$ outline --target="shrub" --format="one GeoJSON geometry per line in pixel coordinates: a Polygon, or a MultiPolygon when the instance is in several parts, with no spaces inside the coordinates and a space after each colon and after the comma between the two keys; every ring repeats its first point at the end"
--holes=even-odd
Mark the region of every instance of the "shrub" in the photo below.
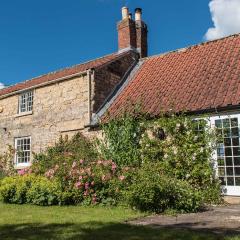
{"type": "Polygon", "coordinates": [[[62,191],[61,200],[61,204],[69,204],[67,203],[75,204],[79,203],[86,204],[95,204],[99,203],[106,204],[116,204],[118,198],[118,194],[115,187],[117,183],[121,183],[127,178],[122,174],[124,173],[128,174],[126,169],[123,170],[116,165],[116,163],[111,160],[101,160],[89,162],[82,160],[73,162],[72,167],[64,163],[64,170],[60,167],[56,166],[53,168],[48,170],[45,174],[49,179],[53,179],[57,180],[61,187],[62,191]]]}
{"type": "Polygon", "coordinates": [[[8,146],[8,151],[2,155],[0,155],[0,179],[1,179],[7,176],[11,176],[16,174],[16,172],[13,165],[14,153],[14,149],[10,146],[8,146]]]}
{"type": "Polygon", "coordinates": [[[45,152],[38,154],[34,154],[34,158],[33,162],[32,169],[36,174],[44,174],[48,170],[52,168],[57,165],[61,168],[65,168],[65,164],[66,165],[71,166],[74,161],[82,159],[85,161],[91,161],[97,158],[97,153],[94,146],[92,142],[85,138],[82,134],[79,133],[69,140],[66,135],[65,138],[61,137],[57,143],[53,147],[49,147],[45,152]]]}
{"type": "Polygon", "coordinates": [[[19,174],[24,176],[4,179],[1,184],[0,191],[5,202],[16,203],[23,203],[27,202],[38,205],[95,204],[105,204],[111,205],[128,203],[132,206],[143,211],[162,212],[169,210],[184,212],[197,211],[209,203],[218,203],[220,199],[220,183],[214,176],[211,158],[214,145],[210,144],[214,141],[214,133],[209,130],[205,121],[197,121],[192,117],[184,115],[169,115],[153,121],[147,121],[143,118],[138,119],[128,115],[116,120],[112,120],[107,124],[102,126],[104,139],[96,142],[99,144],[95,146],[79,133],[70,140],[61,138],[54,147],[48,148],[46,152],[36,155],[31,171],[20,170],[19,174]],[[99,150],[104,160],[97,160],[98,156],[95,149],[99,150]],[[36,175],[30,174],[32,171],[36,175]]]}
{"type": "Polygon", "coordinates": [[[81,194],[78,190],[73,188],[74,189],[69,189],[66,191],[60,191],[58,197],[59,205],[74,205],[79,204],[83,202],[84,198],[83,194],[81,194]]]}
{"type": "Polygon", "coordinates": [[[38,176],[36,177],[35,177],[31,183],[30,187],[27,189],[26,198],[27,202],[36,205],[46,206],[55,205],[59,203],[59,198],[61,195],[59,184],[55,181],[51,181],[44,177],[38,176]]]}
{"type": "Polygon", "coordinates": [[[133,166],[137,167],[141,165],[141,147],[140,142],[142,133],[144,128],[140,121],[137,120],[133,117],[125,115],[121,118],[116,120],[110,120],[107,124],[103,124],[101,127],[103,134],[103,138],[98,142],[98,146],[101,156],[105,159],[112,159],[119,166],[133,166]]]}
{"type": "Polygon", "coordinates": [[[164,169],[167,173],[178,179],[187,180],[192,186],[203,187],[210,186],[214,181],[214,175],[212,154],[216,146],[212,144],[216,141],[214,132],[209,128],[205,120],[200,120],[196,121],[193,117],[183,115],[178,116],[172,115],[165,117],[164,116],[159,119],[152,122],[149,122],[147,127],[152,132],[153,136],[145,135],[142,142],[142,154],[144,162],[161,162],[164,169]],[[163,131],[164,137],[159,137],[159,131],[163,131]]]}
{"type": "Polygon", "coordinates": [[[0,193],[2,200],[6,203],[12,203],[19,204],[23,204],[27,202],[26,195],[28,190],[31,186],[32,182],[33,182],[35,177],[32,175],[24,175],[26,176],[21,176],[7,177],[0,181],[0,193]]]}
{"type": "Polygon", "coordinates": [[[38,205],[53,205],[58,204],[61,194],[60,190],[59,185],[56,181],[51,181],[44,177],[38,176],[31,174],[25,174],[27,175],[22,175],[11,177],[7,177],[3,179],[0,183],[0,195],[3,202],[8,203],[21,204],[28,203],[38,205]]]}
{"type": "Polygon", "coordinates": [[[145,164],[142,168],[138,170],[133,180],[133,184],[131,185],[129,190],[127,194],[128,201],[131,206],[143,211],[157,212],[158,213],[163,212],[168,209],[174,209],[181,212],[193,212],[199,210],[203,205],[203,199],[198,189],[194,189],[187,181],[177,179],[169,176],[163,172],[161,164],[154,164],[145,164]]]}

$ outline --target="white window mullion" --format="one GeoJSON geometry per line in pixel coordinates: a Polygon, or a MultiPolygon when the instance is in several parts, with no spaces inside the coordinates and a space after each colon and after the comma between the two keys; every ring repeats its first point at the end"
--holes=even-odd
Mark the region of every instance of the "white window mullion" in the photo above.
{"type": "Polygon", "coordinates": [[[214,156],[217,167],[218,176],[222,182],[223,190],[226,195],[231,195],[240,196],[240,135],[239,131],[240,127],[240,114],[233,114],[231,115],[222,115],[215,117],[211,117],[211,127],[216,129],[222,137],[219,142],[216,150],[214,156]]]}
{"type": "Polygon", "coordinates": [[[30,112],[32,111],[33,107],[33,93],[31,90],[30,92],[26,92],[20,95],[19,98],[19,113],[30,112]]]}
{"type": "Polygon", "coordinates": [[[30,165],[31,155],[31,137],[22,137],[20,138],[16,138],[15,141],[15,149],[16,151],[15,156],[15,160],[16,166],[21,167],[26,167],[30,165]]]}

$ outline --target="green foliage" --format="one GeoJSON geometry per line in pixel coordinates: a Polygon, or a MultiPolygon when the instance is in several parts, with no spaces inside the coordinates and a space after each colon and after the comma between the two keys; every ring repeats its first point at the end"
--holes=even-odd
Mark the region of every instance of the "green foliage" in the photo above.
{"type": "Polygon", "coordinates": [[[92,204],[113,205],[119,203],[121,191],[130,173],[130,169],[128,168],[120,169],[112,160],[102,160],[90,162],[81,161],[77,162],[73,162],[72,166],[65,166],[65,174],[62,173],[62,169],[54,167],[54,168],[47,171],[44,176],[32,174],[32,170],[20,170],[18,176],[8,177],[4,178],[0,183],[0,195],[3,201],[7,203],[23,204],[27,203],[44,206],[77,204],[88,205],[92,204]]]}
{"type": "Polygon", "coordinates": [[[64,173],[61,167],[54,167],[48,170],[45,174],[49,179],[53,179],[57,180],[61,187],[62,194],[60,198],[61,200],[61,204],[76,204],[80,203],[84,205],[96,204],[113,205],[118,202],[118,194],[120,194],[120,191],[116,191],[116,185],[122,185],[126,178],[130,169],[126,168],[122,169],[117,166],[112,160],[100,160],[91,162],[80,160],[81,161],[76,161],[70,166],[64,163],[64,173]]]}
{"type": "Polygon", "coordinates": [[[143,130],[143,126],[140,121],[138,121],[133,117],[126,115],[121,118],[116,120],[111,120],[106,124],[102,124],[103,138],[101,141],[98,141],[98,147],[100,151],[100,155],[105,159],[111,159],[115,162],[120,166],[140,166],[141,162],[141,158],[140,143],[141,137],[143,130]]]}
{"type": "Polygon", "coordinates": [[[148,129],[150,129],[153,134],[160,130],[164,132],[164,138],[160,139],[157,137],[152,137],[147,134],[145,134],[142,145],[142,154],[144,162],[162,162],[162,165],[165,172],[178,179],[187,180],[192,186],[206,186],[210,185],[215,181],[214,179],[213,162],[212,155],[214,148],[215,136],[213,131],[208,126],[206,121],[202,120],[197,121],[192,117],[184,115],[176,116],[175,114],[167,117],[163,117],[155,121],[148,124],[148,129]]]}
{"type": "Polygon", "coordinates": [[[57,181],[51,181],[44,177],[38,176],[36,178],[32,178],[32,181],[30,185],[30,188],[27,189],[26,198],[27,202],[35,205],[46,206],[54,205],[58,204],[59,200],[60,192],[60,187],[57,181]]]}
{"type": "Polygon", "coordinates": [[[58,200],[60,192],[59,185],[56,181],[51,181],[44,177],[31,174],[27,174],[23,176],[5,177],[0,183],[0,194],[3,202],[8,203],[20,204],[29,203],[37,205],[44,205],[42,206],[50,205],[54,205],[58,204],[58,200]]]}
{"type": "Polygon", "coordinates": [[[69,140],[67,136],[65,138],[61,137],[57,143],[53,147],[49,147],[45,152],[38,154],[34,154],[34,158],[32,168],[35,173],[43,174],[49,169],[57,165],[60,167],[65,163],[65,165],[71,166],[74,161],[82,159],[86,161],[91,161],[97,158],[97,153],[95,149],[93,144],[81,134],[79,133],[69,140]]]}
{"type": "Polygon", "coordinates": [[[163,212],[168,209],[174,209],[181,212],[191,212],[199,210],[203,205],[203,200],[198,190],[193,188],[187,181],[177,179],[169,176],[165,174],[160,163],[147,163],[142,166],[137,172],[133,180],[133,182],[127,194],[128,201],[131,206],[143,211],[159,212],[163,212]]]}
{"type": "Polygon", "coordinates": [[[220,202],[220,184],[214,173],[212,155],[215,146],[212,142],[216,142],[215,133],[209,129],[207,123],[203,120],[196,121],[193,117],[182,115],[175,115],[163,116],[159,119],[150,121],[142,117],[137,118],[126,115],[116,120],[111,120],[108,124],[102,125],[104,139],[98,140],[95,146],[78,133],[70,140],[61,138],[55,146],[47,149],[46,153],[36,154],[32,168],[28,171],[23,170],[19,171],[20,176],[3,179],[0,186],[0,193],[5,202],[21,204],[27,202],[38,205],[53,205],[80,204],[84,205],[97,204],[111,205],[128,203],[133,207],[144,211],[161,212],[165,211],[194,212],[199,210],[207,204],[220,202]],[[97,160],[99,155],[105,160],[97,160]],[[28,174],[32,172],[36,175],[28,174]],[[98,154],[95,149],[99,150],[98,154]]]}
{"type": "Polygon", "coordinates": [[[31,185],[34,178],[34,176],[30,175],[27,175],[23,176],[19,176],[7,177],[0,181],[0,194],[3,201],[3,202],[8,203],[23,204],[27,202],[26,194],[31,185]]]}
{"type": "Polygon", "coordinates": [[[11,176],[16,174],[16,172],[13,165],[14,153],[14,149],[10,146],[8,146],[8,148],[7,152],[2,155],[0,155],[0,179],[1,179],[7,176],[11,176]]]}
{"type": "Polygon", "coordinates": [[[129,187],[125,186],[125,191],[129,203],[138,209],[157,212],[161,212],[167,209],[173,209],[187,212],[196,211],[208,203],[218,203],[220,200],[220,183],[215,177],[215,173],[213,169],[212,153],[215,147],[214,142],[216,142],[215,133],[208,126],[206,120],[197,120],[193,117],[182,114],[182,115],[173,115],[163,116],[157,120],[147,121],[142,118],[137,120],[134,117],[126,116],[118,120],[112,120],[109,125],[104,125],[103,130],[105,138],[102,147],[103,151],[108,158],[115,159],[122,165],[137,166],[136,173],[129,187]]]}

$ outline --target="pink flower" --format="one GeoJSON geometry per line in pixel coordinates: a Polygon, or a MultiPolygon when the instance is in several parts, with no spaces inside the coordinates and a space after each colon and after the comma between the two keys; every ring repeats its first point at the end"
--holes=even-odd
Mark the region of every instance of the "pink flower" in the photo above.
{"type": "Polygon", "coordinates": [[[46,177],[51,179],[52,178],[53,178],[55,172],[54,169],[49,169],[51,170],[48,170],[45,174],[46,177]]]}
{"type": "Polygon", "coordinates": [[[85,189],[86,191],[89,187],[89,183],[87,183],[89,182],[85,183],[85,189]]]}
{"type": "Polygon", "coordinates": [[[84,178],[81,176],[79,176],[79,180],[82,180],[84,178]]]}
{"type": "Polygon", "coordinates": [[[96,164],[101,165],[102,163],[102,161],[100,160],[96,162],[98,163],[96,164]]]}
{"type": "Polygon", "coordinates": [[[89,192],[86,190],[84,193],[84,195],[85,197],[89,195],[89,192]]]}
{"type": "Polygon", "coordinates": [[[112,165],[112,169],[113,171],[116,170],[117,166],[114,162],[112,165]]]}
{"type": "Polygon", "coordinates": [[[119,180],[122,181],[125,179],[125,176],[121,175],[123,176],[119,176],[119,180]]]}
{"type": "Polygon", "coordinates": [[[22,169],[18,171],[18,175],[22,176],[26,174],[26,170],[24,169],[22,169]]]}
{"type": "Polygon", "coordinates": [[[92,203],[95,204],[97,203],[97,198],[94,196],[92,199],[92,203]]]}
{"type": "Polygon", "coordinates": [[[79,164],[83,164],[84,162],[85,161],[81,159],[79,162],[81,163],[79,164]]]}
{"type": "Polygon", "coordinates": [[[79,189],[82,187],[82,183],[80,182],[76,182],[75,185],[76,188],[79,189]]]}
{"type": "Polygon", "coordinates": [[[72,165],[72,167],[73,169],[77,167],[77,162],[74,161],[72,165]]]}
{"type": "Polygon", "coordinates": [[[104,161],[103,164],[105,166],[107,166],[111,164],[111,161],[104,161]]]}

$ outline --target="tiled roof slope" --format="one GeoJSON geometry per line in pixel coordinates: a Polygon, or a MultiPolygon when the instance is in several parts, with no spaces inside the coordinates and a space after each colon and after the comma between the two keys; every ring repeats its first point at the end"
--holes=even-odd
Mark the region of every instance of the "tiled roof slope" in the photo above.
{"type": "Polygon", "coordinates": [[[34,78],[30,80],[24,82],[18,83],[15,85],[0,90],[0,96],[7,95],[5,94],[13,93],[17,91],[22,90],[42,84],[46,83],[65,77],[82,72],[83,72],[89,69],[100,67],[115,60],[120,57],[121,57],[129,52],[125,52],[120,54],[116,53],[111,54],[82,64],[77,65],[67,68],[54,72],[34,78]]]}
{"type": "Polygon", "coordinates": [[[126,111],[131,111],[134,104],[138,104],[142,111],[151,115],[157,115],[162,111],[168,111],[171,109],[175,111],[201,111],[229,106],[237,106],[240,102],[240,35],[234,35],[229,37],[180,50],[157,56],[150,57],[143,60],[144,62],[133,78],[117,97],[108,110],[111,116],[115,116],[126,111]]]}

